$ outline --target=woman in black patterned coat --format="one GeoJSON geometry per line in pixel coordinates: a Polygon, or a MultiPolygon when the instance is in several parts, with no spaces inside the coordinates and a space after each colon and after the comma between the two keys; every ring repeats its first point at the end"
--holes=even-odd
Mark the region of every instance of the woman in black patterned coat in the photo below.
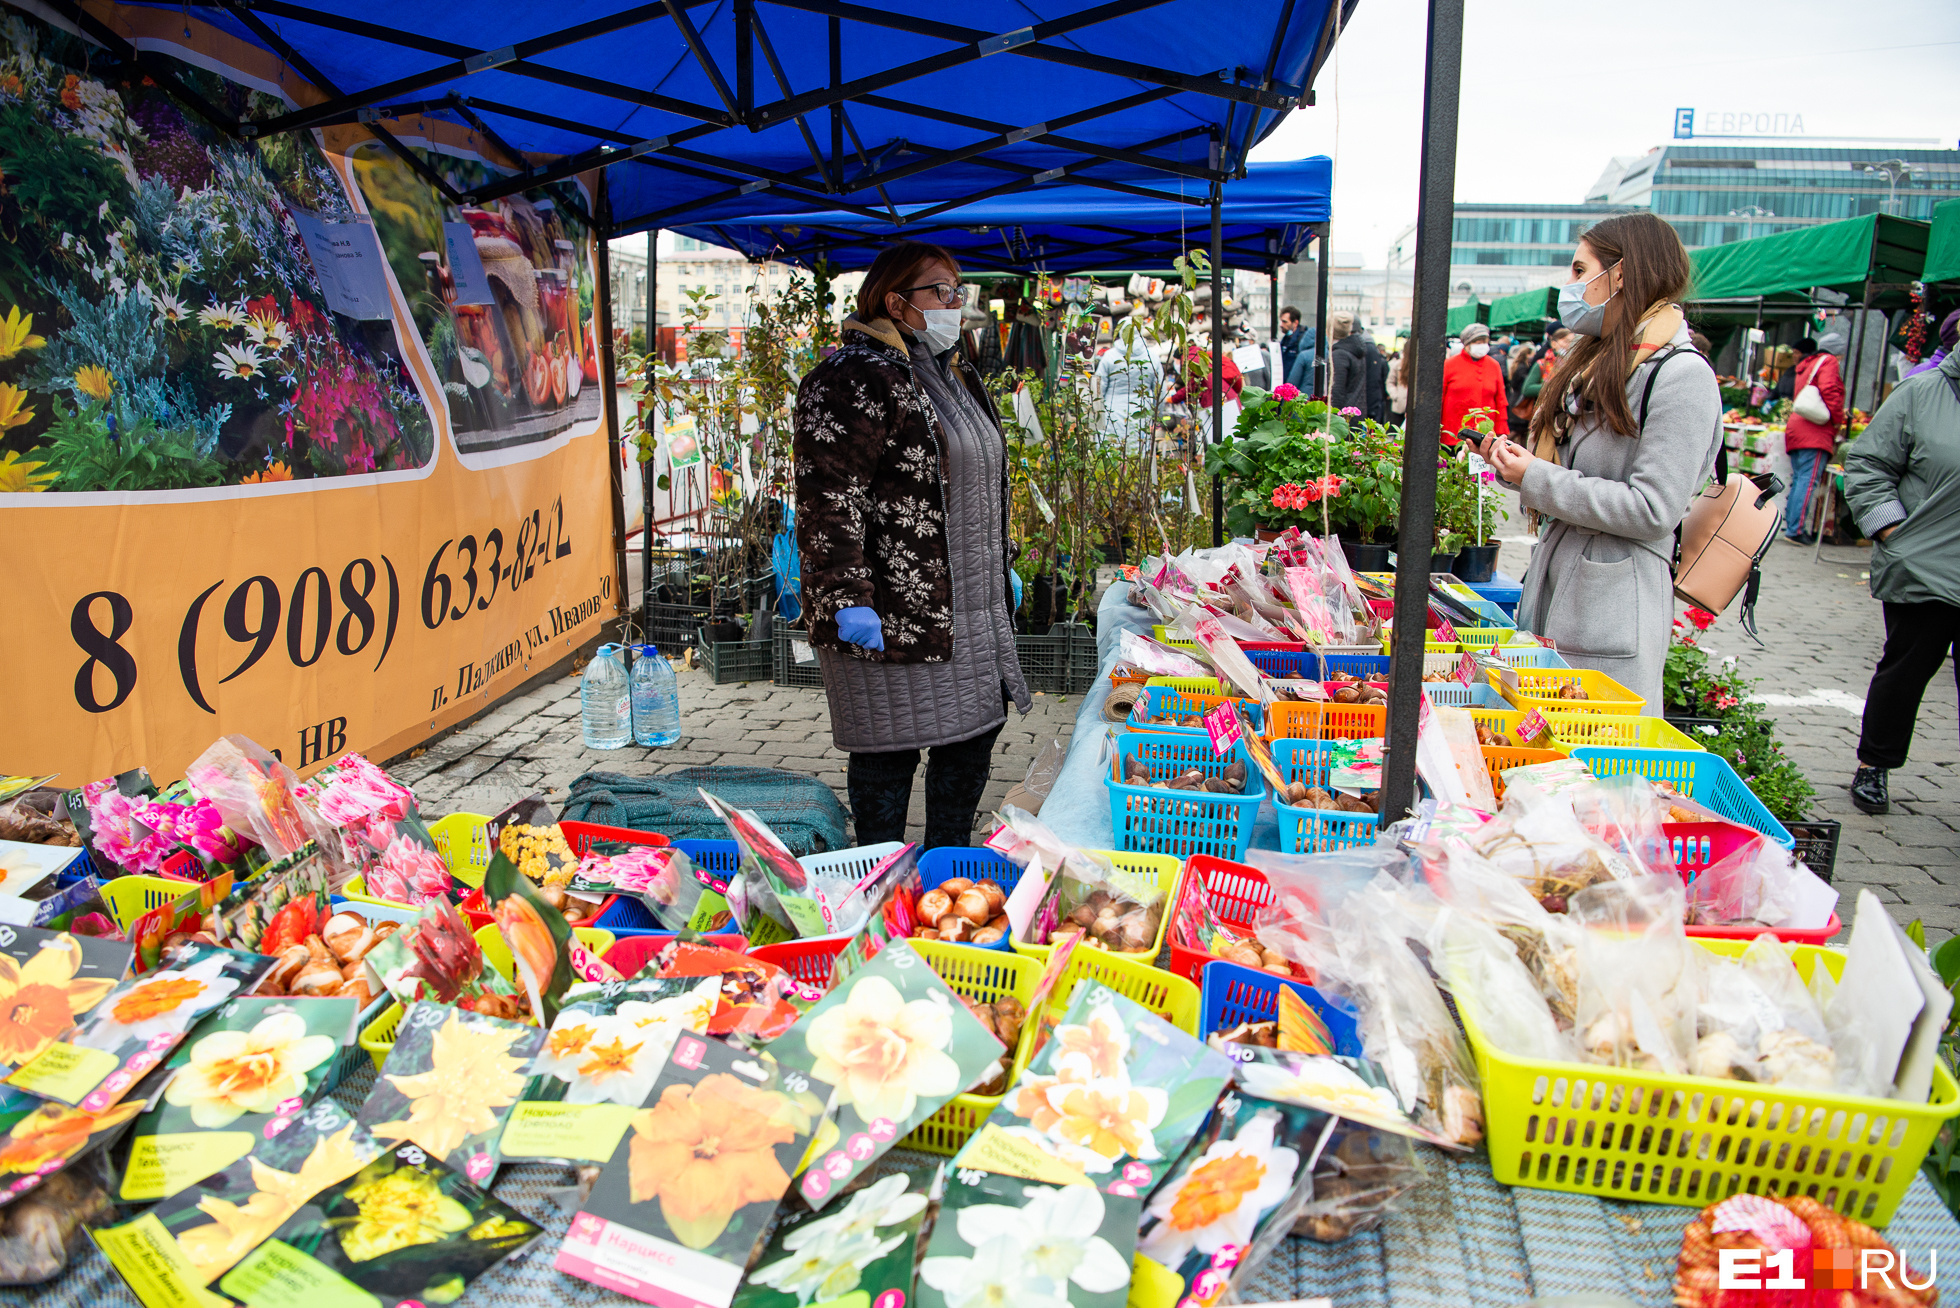
{"type": "Polygon", "coordinates": [[[908,242],[889,248],[871,265],[837,351],[813,368],[799,387],[795,428],[797,531],[804,599],[827,690],[835,745],[849,754],[848,785],[858,844],[904,839],[914,776],[927,749],[925,846],[968,845],[1009,700],[1025,713],[1032,705],[1015,653],[1008,540],[1006,447],[997,414],[974,368],[959,351],[961,297],[957,263],[940,247],[908,242]]]}

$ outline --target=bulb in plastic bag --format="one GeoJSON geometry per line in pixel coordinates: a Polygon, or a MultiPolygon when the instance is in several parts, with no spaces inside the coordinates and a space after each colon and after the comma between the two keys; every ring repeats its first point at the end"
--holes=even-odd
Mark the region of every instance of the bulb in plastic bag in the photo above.
{"type": "Polygon", "coordinates": [[[677,679],[670,663],[651,644],[637,647],[638,656],[631,673],[631,721],[634,742],[644,746],[666,747],[677,743],[681,737],[681,728],[677,679]]]}
{"type": "Polygon", "coordinates": [[[622,645],[608,644],[600,647],[584,670],[581,680],[581,718],[583,743],[587,748],[618,749],[633,742],[628,674],[621,658],[622,645]]]}

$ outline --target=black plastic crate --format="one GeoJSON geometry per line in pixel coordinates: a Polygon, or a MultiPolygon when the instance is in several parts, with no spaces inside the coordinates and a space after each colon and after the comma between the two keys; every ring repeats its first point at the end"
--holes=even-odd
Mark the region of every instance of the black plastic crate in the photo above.
{"type": "Polygon", "coordinates": [[[1024,678],[1030,690],[1054,694],[1083,694],[1094,686],[1098,669],[1096,639],[1093,630],[1082,624],[1062,623],[1053,625],[1045,635],[1021,635],[1016,637],[1017,652],[1024,678]]]}
{"type": "Polygon", "coordinates": [[[774,620],[774,655],[772,680],[775,684],[787,686],[820,687],[824,684],[820,664],[813,659],[806,663],[795,663],[791,640],[808,642],[807,631],[801,627],[792,627],[779,618],[774,620]]]}
{"type": "Polygon", "coordinates": [[[1818,877],[1827,882],[1833,881],[1835,860],[1842,826],[1839,820],[1827,820],[1793,821],[1784,823],[1794,838],[1792,857],[1805,863],[1818,877]]]}
{"type": "Polygon", "coordinates": [[[703,667],[709,674],[715,684],[769,681],[772,677],[775,641],[770,639],[735,642],[698,642],[703,667]]]}
{"type": "Polygon", "coordinates": [[[646,604],[644,642],[653,644],[664,654],[676,657],[683,649],[700,644],[698,627],[711,620],[712,609],[707,606],[656,603],[646,604]]]}

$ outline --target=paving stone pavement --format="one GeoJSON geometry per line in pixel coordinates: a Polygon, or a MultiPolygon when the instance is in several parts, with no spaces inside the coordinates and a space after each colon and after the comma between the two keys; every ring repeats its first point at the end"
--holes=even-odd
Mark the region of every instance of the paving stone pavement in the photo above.
{"type": "MultiPolygon", "coordinates": [[[[1864,696],[1884,642],[1882,607],[1868,592],[1869,547],[1826,547],[1815,564],[1810,550],[1778,540],[1767,555],[1757,612],[1760,647],[1741,629],[1733,606],[1700,640],[1713,655],[1734,656],[1743,675],[1755,679],[1785,747],[1818,791],[1812,816],[1843,823],[1834,882],[1841,892],[1840,915],[1850,921],[1860,889],[1870,887],[1900,922],[1920,919],[1931,940],[1960,932],[1960,706],[1951,659],[1930,684],[1919,714],[1908,764],[1891,773],[1892,812],[1880,818],[1861,814],[1850,803],[1847,787],[1854,769],[1864,696]]],[[[1499,565],[1512,576],[1522,576],[1531,546],[1515,541],[1505,544],[1499,565]]]]}

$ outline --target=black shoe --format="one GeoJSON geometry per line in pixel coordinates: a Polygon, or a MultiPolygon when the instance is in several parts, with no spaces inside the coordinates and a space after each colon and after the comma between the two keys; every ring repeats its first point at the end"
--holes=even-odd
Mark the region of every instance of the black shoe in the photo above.
{"type": "Polygon", "coordinates": [[[1852,803],[1862,812],[1873,815],[1886,815],[1889,811],[1889,796],[1886,769],[1861,766],[1856,770],[1850,789],[1852,803]]]}
{"type": "Polygon", "coordinates": [[[1806,533],[1793,536],[1786,534],[1785,538],[1788,542],[1801,547],[1813,546],[1817,540],[1815,533],[1806,533]]]}

